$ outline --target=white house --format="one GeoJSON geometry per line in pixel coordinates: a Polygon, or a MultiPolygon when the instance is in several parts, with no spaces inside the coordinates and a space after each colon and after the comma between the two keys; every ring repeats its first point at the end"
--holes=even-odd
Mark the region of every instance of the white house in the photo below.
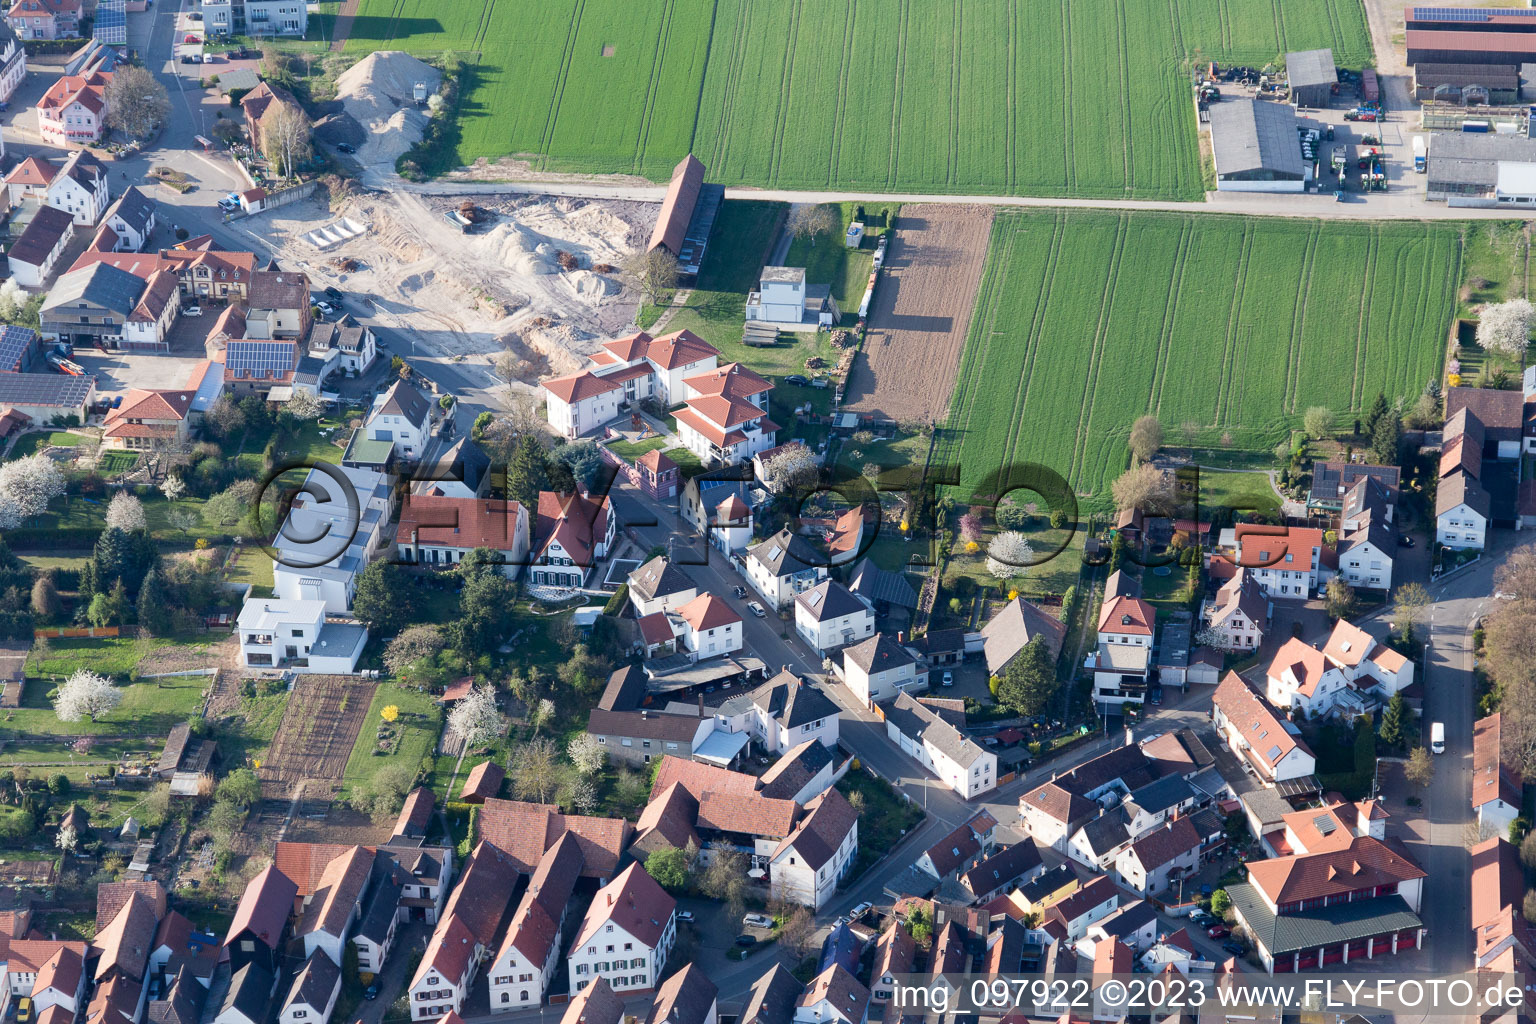
{"type": "Polygon", "coordinates": [[[307,4],[299,0],[247,0],[244,5],[247,34],[256,37],[303,37],[307,31],[307,4]]]}
{"type": "Polygon", "coordinates": [[[490,1004],[495,1011],[541,1006],[560,959],[561,931],[577,879],[584,864],[584,856],[574,833],[567,832],[544,853],[512,918],[502,944],[488,968],[490,1004]]]}
{"type": "Polygon", "coordinates": [[[714,369],[720,352],[687,330],[655,338],[643,332],[606,342],[593,358],[593,368],[543,381],[547,418],[557,432],[569,439],[593,432],[619,415],[622,407],[654,397],[665,407],[690,398],[684,379],[714,369]]]}
{"type": "Polygon", "coordinates": [[[1098,649],[1095,662],[1094,701],[1101,705],[1117,705],[1144,701],[1149,676],[1156,614],[1148,602],[1126,594],[1106,598],[1101,606],[1097,629],[1098,649]]]}
{"type": "Polygon", "coordinates": [[[156,203],[135,186],[129,186],[105,212],[106,227],[113,233],[113,251],[141,251],[148,242],[156,224],[156,203]]]}
{"type": "Polygon", "coordinates": [[[1240,523],[1235,529],[1237,565],[1248,569],[1266,596],[1273,600],[1307,600],[1318,586],[1326,583],[1327,573],[1323,565],[1324,534],[1320,528],[1276,527],[1240,523]]]}
{"type": "Polygon", "coordinates": [[[73,1020],[80,1009],[86,980],[85,964],[79,952],[61,943],[38,971],[30,992],[34,1021],[51,1007],[59,1007],[66,1013],[65,1020],[73,1020]]]}
{"type": "Polygon", "coordinates": [[[785,526],[779,533],[747,549],[744,564],[747,577],[753,588],[774,610],[782,610],[798,595],[810,590],[828,578],[829,569],[825,559],[806,541],[785,526]]]}
{"type": "Polygon", "coordinates": [[[1481,550],[1485,545],[1490,516],[1490,501],[1488,493],[1471,474],[1458,472],[1440,479],[1436,494],[1436,542],[1444,547],[1481,550]]]}
{"type": "Polygon", "coordinates": [[[44,206],[36,211],[31,221],[12,244],[7,254],[11,277],[18,284],[29,289],[42,289],[53,274],[61,257],[75,236],[75,225],[70,215],[50,206],[44,206]]]}
{"type": "Polygon", "coordinates": [[[881,633],[842,650],[839,664],[842,681],[865,706],[891,699],[899,692],[917,692],[928,689],[928,666],[909,649],[900,644],[888,634],[881,633]]]}
{"type": "Polygon", "coordinates": [[[630,865],[595,895],[568,950],[567,961],[572,993],[580,992],[600,976],[617,992],[655,988],[676,937],[676,902],[637,862],[630,865]]]}
{"type": "Polygon", "coordinates": [[[482,547],[500,554],[504,574],[515,578],[527,562],[530,548],[530,528],[528,510],[517,501],[408,493],[402,497],[396,537],[396,550],[400,561],[430,567],[451,567],[460,563],[469,552],[482,547]]]}
{"type": "Polygon", "coordinates": [[[724,600],[706,592],[683,605],[674,614],[684,627],[680,635],[683,649],[695,660],[722,655],[741,649],[742,643],[743,620],[724,600]]]}
{"type": "Polygon", "coordinates": [[[275,598],[249,598],[243,606],[237,620],[242,666],[251,669],[281,669],[300,673],[353,674],[367,639],[367,626],[357,622],[326,622],[327,607],[323,600],[286,600],[275,598]]]}
{"type": "Polygon", "coordinates": [[[309,955],[304,965],[294,979],[279,1015],[279,1024],[327,1024],[341,989],[341,968],[323,953],[316,952],[309,955]]]}
{"type": "Polygon", "coordinates": [[[874,609],[836,580],[826,580],[795,597],[795,627],[800,636],[817,652],[822,653],[860,641],[874,635],[874,609]]]}
{"type": "Polygon", "coordinates": [[[1115,884],[1108,876],[1099,875],[1064,898],[1052,904],[1045,912],[1045,923],[1056,921],[1066,930],[1068,942],[1074,943],[1085,935],[1090,926],[1106,917],[1119,907],[1119,892],[1115,884]]]}
{"type": "Polygon", "coordinates": [[[1255,769],[1260,780],[1268,785],[1312,775],[1316,769],[1315,757],[1303,741],[1294,725],[1282,718],[1234,672],[1229,672],[1219,685],[1213,698],[1212,721],[1218,733],[1237,757],[1255,769]]]}
{"type": "Polygon", "coordinates": [[[838,962],[826,968],[809,983],[795,1005],[793,1024],[866,1024],[870,999],[870,991],[838,962]]]}
{"type": "Polygon", "coordinates": [[[737,362],[683,379],[685,404],[674,412],[678,437],[706,466],[736,465],[748,462],[759,452],[775,447],[778,426],[767,417],[768,396],[774,385],[737,362]]]}
{"type": "Polygon", "coordinates": [[[805,804],[805,811],[794,831],[777,846],[769,860],[771,897],[809,906],[817,912],[829,901],[853,864],[858,844],[858,814],[838,790],[829,787],[805,804]]]}
{"type": "Polygon", "coordinates": [[[783,755],[803,743],[815,739],[829,749],[836,749],[839,737],[839,707],[814,684],[806,682],[787,668],[750,692],[732,697],[719,706],[715,714],[716,726],[729,732],[748,732],[770,754],[783,755]]]}
{"type": "Polygon", "coordinates": [[[620,403],[626,399],[622,382],[599,376],[588,370],[542,381],[540,386],[544,390],[547,419],[562,437],[573,439],[595,431],[618,416],[620,403]]]}
{"type": "Polygon", "coordinates": [[[107,168],[87,150],[81,149],[73,152],[47,186],[46,204],[70,215],[77,226],[86,227],[94,225],[101,219],[110,203],[107,168]]]}
{"type": "Polygon", "coordinates": [[[759,322],[790,331],[815,331],[823,327],[833,327],[841,320],[841,314],[831,295],[830,284],[807,284],[805,268],[777,266],[765,266],[761,272],[759,288],[749,293],[745,309],[745,319],[749,322],[759,322]]]}
{"type": "Polygon", "coordinates": [[[1207,628],[1214,629],[1222,635],[1225,647],[1230,650],[1253,650],[1260,645],[1269,627],[1273,607],[1248,569],[1241,569],[1217,591],[1214,598],[1206,602],[1202,610],[1202,617],[1207,628]]]}
{"type": "Polygon", "coordinates": [[[1479,822],[1493,827],[1501,833],[1507,832],[1509,825],[1520,815],[1522,786],[1519,775],[1505,763],[1502,754],[1502,719],[1499,713],[1476,720],[1474,725],[1473,750],[1472,806],[1479,822]]]}
{"type": "Polygon", "coordinates": [[[459,915],[453,914],[443,919],[435,932],[414,978],[408,988],[412,1021],[435,1020],[461,1006],[470,986],[477,963],[477,939],[459,915]]]}
{"type": "Polygon", "coordinates": [[[1352,587],[1386,591],[1391,590],[1396,546],[1396,533],[1389,524],[1371,518],[1366,520],[1362,527],[1340,536],[1338,544],[1339,573],[1352,587]]]}
{"type": "Polygon", "coordinates": [[[365,847],[354,845],[328,863],[313,891],[304,898],[304,906],[295,935],[303,941],[304,955],[308,957],[318,951],[330,958],[338,967],[342,964],[347,941],[361,913],[362,897],[370,878],[374,858],[372,852],[365,847]]]}
{"type": "Polygon", "coordinates": [[[665,555],[657,555],[628,576],[628,597],[637,618],[660,612],[676,611],[699,596],[697,586],[693,579],[676,566],[665,555]]]}
{"type": "MultiPolygon", "coordinates": [[[[25,52],[17,37],[16,31],[7,22],[0,22],[0,102],[9,101],[12,95],[25,77],[25,52]]],[[[4,144],[0,141],[0,158],[4,155],[4,144]]]]}
{"type": "Polygon", "coordinates": [[[1342,692],[1348,687],[1348,681],[1342,672],[1330,663],[1323,652],[1293,636],[1278,650],[1266,669],[1266,698],[1271,705],[1284,711],[1294,709],[1307,716],[1320,716],[1328,713],[1339,700],[1342,692]]]}
{"type": "Polygon", "coordinates": [[[287,600],[324,600],[328,614],[343,615],[350,611],[357,574],[381,551],[390,514],[390,489],[383,474],[376,470],[345,466],[312,469],[300,493],[294,498],[287,518],[272,543],[277,553],[273,560],[275,597],[287,600]]]}
{"type": "Polygon", "coordinates": [[[71,145],[88,145],[98,142],[104,132],[107,112],[106,90],[113,76],[111,72],[92,70],[83,75],[65,75],[54,81],[37,105],[38,130],[45,144],[62,148],[71,145]]]}
{"type": "Polygon", "coordinates": [[[1198,867],[1202,838],[1188,817],[1178,817],[1141,836],[1118,855],[1115,861],[1115,869],[1122,883],[1144,897],[1166,889],[1171,882],[1192,872],[1198,867]]]}
{"type": "MultiPolygon", "coordinates": [[[[697,964],[691,963],[662,983],[658,990],[645,1024],[718,1024],[718,988],[697,964]]],[[[581,1020],[590,1024],[599,1024],[594,1017],[582,1017],[581,1020]]]]}
{"type": "Polygon", "coordinates": [[[364,428],[368,439],[392,442],[395,452],[409,460],[419,459],[424,452],[431,425],[431,403],[416,387],[399,379],[388,391],[376,398],[364,428]]]}
{"type": "Polygon", "coordinates": [[[540,492],[532,544],[533,556],[529,579],[532,583],[577,587],[583,586],[594,568],[608,557],[615,539],[617,522],[607,496],[591,497],[587,495],[540,492]]]}
{"type": "Polygon", "coordinates": [[[1413,683],[1414,664],[1399,652],[1381,643],[1362,629],[1342,619],[1336,623],[1323,650],[1324,657],[1345,676],[1353,686],[1362,691],[1378,691],[1387,698],[1413,683]]]}
{"type": "MultiPolygon", "coordinates": [[[[323,378],[338,369],[349,375],[359,375],[369,367],[377,356],[377,340],[370,327],[359,324],[348,313],[337,322],[312,321],[307,348],[309,355],[322,361],[323,366],[318,375],[323,378]]],[[[457,448],[468,443],[462,438],[453,448],[457,448]]]]}
{"type": "Polygon", "coordinates": [[[971,799],[994,788],[997,783],[997,755],[971,740],[962,731],[931,707],[903,691],[885,711],[886,730],[889,738],[964,799],[971,799]]]}

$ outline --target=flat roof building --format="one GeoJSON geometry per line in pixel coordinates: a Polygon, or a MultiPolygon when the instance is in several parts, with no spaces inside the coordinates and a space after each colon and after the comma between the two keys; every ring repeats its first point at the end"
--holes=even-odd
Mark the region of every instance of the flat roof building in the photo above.
{"type": "Polygon", "coordinates": [[[1520,135],[1459,132],[1435,132],[1430,135],[1427,167],[1426,198],[1433,201],[1443,201],[1452,206],[1485,207],[1536,204],[1536,140],[1520,135]]]}

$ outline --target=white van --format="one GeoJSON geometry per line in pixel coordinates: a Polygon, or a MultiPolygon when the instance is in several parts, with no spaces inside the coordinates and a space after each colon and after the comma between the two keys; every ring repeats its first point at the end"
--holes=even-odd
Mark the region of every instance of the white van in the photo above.
{"type": "Polygon", "coordinates": [[[1431,737],[1430,748],[1433,754],[1440,754],[1444,753],[1445,747],[1445,732],[1443,723],[1439,722],[1433,722],[1431,730],[1431,737]]]}

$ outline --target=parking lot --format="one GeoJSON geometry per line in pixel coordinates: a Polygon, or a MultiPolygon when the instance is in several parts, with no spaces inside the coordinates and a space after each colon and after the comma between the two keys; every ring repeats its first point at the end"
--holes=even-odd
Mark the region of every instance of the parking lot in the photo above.
{"type": "Polygon", "coordinates": [[[76,347],[74,359],[90,374],[95,374],[98,391],[109,394],[124,392],[133,388],[177,388],[183,386],[189,379],[193,369],[204,358],[200,352],[196,355],[171,354],[161,355],[107,352],[91,347],[76,347]]]}

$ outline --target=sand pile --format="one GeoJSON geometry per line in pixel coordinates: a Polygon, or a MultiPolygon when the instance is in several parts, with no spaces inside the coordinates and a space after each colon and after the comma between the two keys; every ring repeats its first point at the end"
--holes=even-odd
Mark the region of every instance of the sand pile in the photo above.
{"type": "Polygon", "coordinates": [[[442,76],[437,69],[402,51],[377,51],[368,55],[337,79],[337,95],[346,113],[364,132],[364,143],[358,147],[357,158],[362,164],[388,172],[393,170],[396,160],[421,138],[428,120],[427,108],[415,106],[413,91],[417,83],[425,83],[429,97],[437,92],[442,76]]]}

